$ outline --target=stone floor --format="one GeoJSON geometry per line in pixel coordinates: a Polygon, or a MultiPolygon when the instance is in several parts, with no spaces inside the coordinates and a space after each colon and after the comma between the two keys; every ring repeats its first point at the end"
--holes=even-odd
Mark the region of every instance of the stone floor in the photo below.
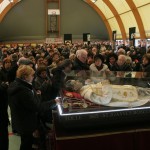
{"type": "Polygon", "coordinates": [[[9,125],[9,150],[19,150],[20,144],[20,137],[15,135],[12,135],[11,127],[9,125]]]}

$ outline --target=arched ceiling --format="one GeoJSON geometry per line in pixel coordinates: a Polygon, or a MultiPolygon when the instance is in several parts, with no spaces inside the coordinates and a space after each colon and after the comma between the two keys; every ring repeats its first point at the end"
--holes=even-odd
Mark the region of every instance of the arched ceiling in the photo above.
{"type": "Polygon", "coordinates": [[[2,21],[4,17],[11,8],[14,7],[17,3],[21,1],[22,0],[0,0],[0,23],[2,21]]]}
{"type": "MultiPolygon", "coordinates": [[[[129,34],[129,28],[132,27],[136,27],[136,38],[145,39],[150,37],[150,25],[149,21],[150,7],[150,0],[94,0],[83,0],[86,2],[96,10],[97,12],[100,11],[103,16],[102,18],[106,18],[105,22],[107,22],[108,23],[110,28],[109,32],[115,31],[116,29],[117,33],[117,39],[122,39],[124,40],[128,38],[129,34]]],[[[111,39],[112,34],[109,34],[111,39]]]]}
{"type": "MultiPolygon", "coordinates": [[[[150,37],[150,25],[149,21],[150,7],[150,0],[95,0],[95,3],[94,0],[83,0],[86,2],[101,16],[107,28],[109,35],[110,39],[112,39],[112,31],[117,31],[117,39],[121,39],[125,40],[128,38],[129,34],[129,28],[132,27],[136,27],[136,38],[145,39],[150,37]]],[[[21,0],[0,0],[0,23],[9,10],[21,0]]]]}

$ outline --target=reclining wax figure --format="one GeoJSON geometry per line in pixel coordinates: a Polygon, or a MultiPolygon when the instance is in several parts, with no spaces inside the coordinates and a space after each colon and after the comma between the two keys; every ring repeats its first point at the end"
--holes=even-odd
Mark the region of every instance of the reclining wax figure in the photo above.
{"type": "Polygon", "coordinates": [[[20,150],[31,150],[33,145],[33,133],[36,133],[42,125],[40,119],[40,115],[44,112],[49,110],[54,104],[55,106],[55,101],[41,102],[40,95],[40,93],[36,93],[32,85],[32,79],[33,81],[35,71],[30,66],[26,65],[20,65],[18,69],[16,74],[16,78],[14,82],[11,83],[8,89],[8,97],[10,109],[13,116],[14,116],[13,121],[15,125],[16,130],[17,130],[21,137],[21,141],[20,150]]]}
{"type": "Polygon", "coordinates": [[[83,98],[97,104],[107,106],[126,107],[134,107],[143,105],[148,102],[149,102],[150,98],[150,89],[148,88],[137,87],[130,85],[112,85],[106,80],[103,81],[95,84],[91,82],[89,82],[89,84],[83,86],[83,84],[77,80],[68,80],[66,83],[66,87],[64,91],[65,96],[78,98],[79,99],[83,99],[83,98]]]}

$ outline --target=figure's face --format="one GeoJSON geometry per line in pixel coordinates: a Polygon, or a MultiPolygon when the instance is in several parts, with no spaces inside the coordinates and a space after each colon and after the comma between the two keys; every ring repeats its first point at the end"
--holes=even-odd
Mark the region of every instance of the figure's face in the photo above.
{"type": "Polygon", "coordinates": [[[80,81],[76,80],[72,80],[71,83],[72,84],[75,91],[77,91],[81,89],[83,85],[80,81]]]}

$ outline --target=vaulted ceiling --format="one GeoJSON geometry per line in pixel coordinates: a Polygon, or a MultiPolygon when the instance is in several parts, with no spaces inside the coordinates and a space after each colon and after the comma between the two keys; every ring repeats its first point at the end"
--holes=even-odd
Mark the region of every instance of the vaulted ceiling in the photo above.
{"type": "Polygon", "coordinates": [[[149,37],[150,37],[150,25],[149,21],[150,9],[150,0],[83,0],[86,2],[101,16],[108,30],[110,38],[111,40],[112,35],[112,31],[117,31],[117,38],[120,39],[127,39],[129,35],[129,28],[132,27],[136,27],[136,38],[145,39],[149,37]]]}
{"type": "MultiPolygon", "coordinates": [[[[150,25],[149,21],[150,9],[150,0],[83,0],[88,4],[100,15],[104,22],[107,28],[110,38],[111,40],[112,36],[112,31],[117,31],[117,39],[121,39],[125,40],[128,38],[129,34],[129,28],[132,27],[136,27],[136,38],[144,39],[149,38],[150,38],[150,25]]],[[[0,0],[0,23],[4,17],[11,8],[17,4],[20,0],[0,0]]]]}
{"type": "Polygon", "coordinates": [[[0,23],[2,21],[4,17],[11,8],[14,7],[17,3],[21,1],[22,0],[0,0],[0,23]]]}

